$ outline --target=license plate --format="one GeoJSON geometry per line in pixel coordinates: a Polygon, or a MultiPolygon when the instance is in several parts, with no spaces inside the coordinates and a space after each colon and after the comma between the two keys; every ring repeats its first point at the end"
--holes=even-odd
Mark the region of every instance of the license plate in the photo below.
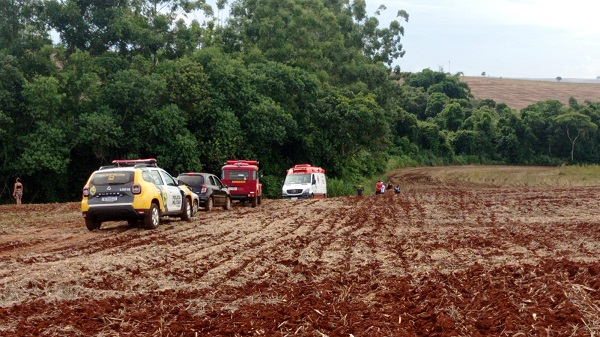
{"type": "Polygon", "coordinates": [[[299,198],[297,197],[291,197],[291,200],[296,200],[299,198]]]}
{"type": "Polygon", "coordinates": [[[117,196],[109,196],[107,197],[102,197],[101,200],[103,202],[113,202],[117,201],[117,196]]]}
{"type": "Polygon", "coordinates": [[[233,191],[237,190],[237,187],[229,187],[229,190],[233,190],[233,191]]]}

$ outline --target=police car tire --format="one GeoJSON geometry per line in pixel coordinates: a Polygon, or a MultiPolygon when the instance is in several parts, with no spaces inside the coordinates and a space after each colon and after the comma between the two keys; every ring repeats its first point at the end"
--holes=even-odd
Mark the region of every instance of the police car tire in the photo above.
{"type": "Polygon", "coordinates": [[[147,229],[153,229],[157,228],[160,222],[160,211],[158,207],[155,203],[152,203],[152,204],[149,211],[144,217],[144,227],[147,229]]]}
{"type": "Polygon", "coordinates": [[[101,224],[101,222],[90,218],[85,218],[85,223],[88,230],[91,231],[95,230],[100,228],[101,224]]]}
{"type": "Polygon", "coordinates": [[[197,215],[195,214],[198,213],[199,207],[198,201],[194,200],[193,205],[193,215],[197,215]]]}
{"type": "Polygon", "coordinates": [[[191,205],[191,202],[189,198],[185,198],[184,200],[182,213],[181,215],[181,219],[187,221],[191,221],[191,219],[193,215],[193,209],[191,205]]]}

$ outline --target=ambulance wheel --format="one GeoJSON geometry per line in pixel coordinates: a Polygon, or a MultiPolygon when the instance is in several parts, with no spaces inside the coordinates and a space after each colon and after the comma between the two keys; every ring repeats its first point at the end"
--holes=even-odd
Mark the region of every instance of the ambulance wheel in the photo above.
{"type": "Polygon", "coordinates": [[[256,207],[258,203],[258,196],[255,195],[252,199],[252,207],[256,207]]]}

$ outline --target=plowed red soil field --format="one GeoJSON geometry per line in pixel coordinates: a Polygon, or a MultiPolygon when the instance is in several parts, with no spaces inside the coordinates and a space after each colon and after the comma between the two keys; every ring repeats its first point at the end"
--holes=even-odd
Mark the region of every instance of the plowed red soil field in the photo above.
{"type": "Polygon", "coordinates": [[[238,206],[229,211],[200,212],[191,223],[167,218],[156,231],[127,226],[126,222],[106,222],[99,231],[88,232],[80,215],[78,203],[10,205],[0,206],[0,336],[596,336],[600,335],[600,186],[503,186],[444,178],[445,168],[398,170],[389,178],[404,187],[402,194],[370,195],[308,200],[265,200],[257,208],[238,206]]]}

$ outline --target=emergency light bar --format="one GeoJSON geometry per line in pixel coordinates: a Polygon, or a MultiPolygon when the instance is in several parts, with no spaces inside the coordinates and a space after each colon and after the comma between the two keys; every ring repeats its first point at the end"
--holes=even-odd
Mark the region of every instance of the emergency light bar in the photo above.
{"type": "Polygon", "coordinates": [[[239,166],[246,165],[258,165],[260,161],[256,160],[227,160],[225,164],[230,165],[235,165],[239,166]]]}
{"type": "Polygon", "coordinates": [[[156,166],[157,160],[154,158],[149,158],[147,159],[136,159],[128,160],[130,159],[122,160],[114,160],[113,159],[112,164],[118,166],[116,167],[129,166],[133,166],[142,164],[145,165],[152,166],[156,166]]]}
{"type": "Polygon", "coordinates": [[[314,167],[310,165],[312,164],[298,164],[289,170],[293,173],[305,172],[318,173],[325,173],[325,170],[319,167],[314,167]]]}

